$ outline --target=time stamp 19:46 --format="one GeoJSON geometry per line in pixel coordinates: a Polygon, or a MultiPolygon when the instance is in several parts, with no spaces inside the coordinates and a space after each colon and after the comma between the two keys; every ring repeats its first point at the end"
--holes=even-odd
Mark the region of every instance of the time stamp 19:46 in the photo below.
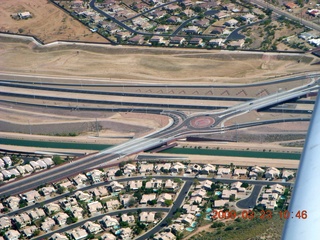
{"type": "Polygon", "coordinates": [[[215,219],[234,219],[238,217],[244,219],[253,220],[251,219],[257,218],[269,220],[272,219],[275,214],[278,214],[280,218],[281,219],[285,220],[290,219],[295,219],[293,218],[300,219],[307,219],[308,215],[306,210],[299,210],[295,212],[291,212],[287,210],[275,212],[271,210],[262,210],[258,211],[248,210],[242,210],[240,214],[239,214],[234,210],[229,211],[217,210],[213,210],[212,213],[212,218],[215,219]]]}

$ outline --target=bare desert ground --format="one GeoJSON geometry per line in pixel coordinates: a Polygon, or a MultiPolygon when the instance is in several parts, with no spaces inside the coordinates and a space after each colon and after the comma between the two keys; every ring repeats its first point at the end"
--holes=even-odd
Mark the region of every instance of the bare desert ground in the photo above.
{"type": "Polygon", "coordinates": [[[109,82],[116,79],[129,83],[141,82],[196,83],[207,82],[214,83],[218,82],[243,83],[265,80],[272,77],[317,70],[317,66],[308,64],[314,59],[312,55],[289,55],[270,53],[266,54],[260,53],[255,53],[182,49],[173,49],[103,45],[73,45],[65,46],[61,45],[38,47],[27,42],[13,41],[6,37],[0,37],[0,72],[14,72],[23,74],[71,76],[91,78],[98,78],[109,82]]]}
{"type": "Polygon", "coordinates": [[[2,0],[0,6],[0,31],[13,33],[26,34],[35,36],[42,41],[46,43],[58,40],[66,40],[83,41],[107,43],[109,42],[107,40],[96,33],[92,33],[88,28],[46,0],[2,0]],[[24,11],[28,11],[32,14],[32,18],[25,20],[14,20],[10,15],[24,11]]]}

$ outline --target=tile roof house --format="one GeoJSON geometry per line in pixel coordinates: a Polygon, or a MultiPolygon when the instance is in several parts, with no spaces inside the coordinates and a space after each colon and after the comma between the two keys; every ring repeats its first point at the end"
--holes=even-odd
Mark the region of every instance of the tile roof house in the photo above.
{"type": "Polygon", "coordinates": [[[133,195],[134,194],[124,194],[120,195],[120,200],[121,204],[125,207],[128,206],[128,205],[131,200],[135,201],[135,199],[133,195]]]}
{"type": "Polygon", "coordinates": [[[239,22],[235,19],[231,19],[227,21],[223,24],[229,27],[235,27],[239,22]]]}
{"type": "Polygon", "coordinates": [[[265,177],[268,178],[275,178],[279,177],[280,173],[280,169],[279,171],[278,169],[274,167],[271,167],[267,169],[265,173],[265,177]]]}
{"type": "Polygon", "coordinates": [[[169,189],[173,190],[177,188],[178,186],[178,184],[170,179],[167,179],[165,182],[164,187],[165,189],[169,189]]]}
{"type": "Polygon", "coordinates": [[[237,197],[237,190],[223,190],[222,193],[221,198],[224,199],[228,199],[233,195],[234,195],[236,199],[237,197]]]}
{"type": "Polygon", "coordinates": [[[112,190],[112,192],[119,192],[124,189],[124,186],[120,183],[119,183],[116,181],[112,181],[110,184],[110,186],[112,190]]]}
{"type": "Polygon", "coordinates": [[[50,214],[55,213],[61,211],[61,209],[59,205],[55,203],[49,203],[44,206],[44,207],[47,213],[50,214]]]}
{"type": "Polygon", "coordinates": [[[115,200],[111,200],[106,202],[106,206],[108,210],[112,210],[117,209],[120,207],[121,203],[116,199],[115,200]]]}
{"type": "MultiPolygon", "coordinates": [[[[170,40],[170,44],[179,44],[179,45],[186,41],[184,37],[172,37],[170,40]]],[[[172,171],[171,169],[173,168],[169,169],[172,171]]],[[[176,169],[175,170],[176,172],[176,169]]]]}
{"type": "Polygon", "coordinates": [[[217,175],[226,175],[230,174],[231,170],[230,168],[219,167],[217,173],[217,175]]]}
{"type": "Polygon", "coordinates": [[[140,180],[131,180],[133,181],[129,181],[128,184],[130,189],[133,190],[137,190],[142,187],[142,181],[140,180]]]}
{"type": "Polygon", "coordinates": [[[44,187],[39,190],[43,193],[44,196],[48,196],[56,192],[56,189],[54,187],[50,186],[46,187],[44,187]]]}
{"type": "Polygon", "coordinates": [[[91,190],[91,192],[93,195],[94,196],[98,198],[109,195],[109,193],[106,187],[102,186],[98,186],[100,187],[97,187],[91,190]]]}
{"type": "Polygon", "coordinates": [[[123,168],[124,174],[128,175],[126,174],[131,174],[131,173],[136,171],[136,166],[132,164],[129,163],[125,165],[124,166],[123,168]]]}
{"type": "Polygon", "coordinates": [[[238,169],[234,169],[233,176],[246,176],[248,172],[248,170],[246,169],[240,169],[236,168],[238,169]]]}
{"type": "Polygon", "coordinates": [[[139,168],[139,172],[142,173],[150,172],[153,171],[154,165],[152,164],[140,164],[139,168]]]}
{"type": "Polygon", "coordinates": [[[68,240],[68,238],[66,236],[59,233],[55,233],[51,236],[50,240],[68,240]]]}
{"type": "Polygon", "coordinates": [[[78,199],[79,201],[83,201],[88,202],[92,200],[92,198],[91,194],[81,191],[77,191],[73,196],[75,196],[77,200],[78,199]]]}
{"type": "Polygon", "coordinates": [[[211,190],[211,185],[212,187],[213,182],[209,180],[205,180],[205,181],[198,182],[200,183],[196,186],[195,185],[195,189],[201,189],[201,188],[205,190],[211,190]]]}
{"type": "Polygon", "coordinates": [[[125,222],[129,222],[127,223],[131,224],[135,223],[135,219],[133,215],[122,214],[121,217],[121,221],[125,222]]]}
{"type": "Polygon", "coordinates": [[[20,233],[18,231],[14,230],[9,230],[5,232],[4,236],[6,240],[18,240],[20,237],[20,233]]]}
{"type": "Polygon", "coordinates": [[[214,205],[212,205],[216,208],[224,207],[225,205],[225,204],[229,203],[229,200],[224,200],[220,199],[222,200],[216,200],[214,201],[214,205]]]}
{"type": "Polygon", "coordinates": [[[194,214],[194,215],[202,211],[201,210],[197,205],[184,204],[182,208],[186,210],[187,214],[194,214]]]}
{"type": "Polygon", "coordinates": [[[111,216],[107,215],[103,217],[101,221],[101,222],[103,225],[103,226],[107,228],[112,227],[119,226],[119,221],[115,218],[111,216]]]}
{"type": "Polygon", "coordinates": [[[13,210],[17,210],[19,207],[20,198],[19,198],[15,196],[10,196],[10,197],[6,199],[6,201],[9,207],[13,210]]]}
{"type": "Polygon", "coordinates": [[[145,188],[150,188],[157,189],[162,188],[163,183],[161,179],[151,179],[150,181],[146,182],[146,184],[145,188]]]}
{"type": "Polygon", "coordinates": [[[54,216],[54,218],[57,224],[59,224],[61,226],[65,225],[67,220],[69,217],[69,215],[63,212],[60,212],[54,216]]]}
{"type": "Polygon", "coordinates": [[[155,200],[156,198],[156,194],[143,194],[141,199],[140,202],[141,204],[145,204],[149,201],[155,200]]]}
{"type": "Polygon", "coordinates": [[[282,172],[282,179],[284,179],[288,180],[290,178],[294,177],[294,173],[295,174],[293,171],[285,170],[282,172]]]}
{"type": "Polygon", "coordinates": [[[141,212],[139,216],[140,222],[146,222],[150,223],[155,221],[155,213],[153,212],[141,212]]]}
{"type": "Polygon", "coordinates": [[[76,229],[72,229],[70,233],[70,236],[73,238],[71,239],[78,240],[85,239],[88,235],[88,234],[84,229],[80,228],[74,228],[76,229]]]}
{"type": "Polygon", "coordinates": [[[33,234],[38,228],[36,226],[32,225],[33,226],[28,226],[24,228],[23,228],[22,232],[26,237],[30,238],[33,234]]]}
{"type": "Polygon", "coordinates": [[[116,236],[110,233],[103,233],[105,234],[101,235],[101,240],[115,240],[118,238],[116,236]]]}
{"type": "Polygon", "coordinates": [[[84,183],[89,180],[88,179],[84,174],[79,174],[73,178],[73,182],[78,186],[82,186],[86,185],[84,183]]]}
{"type": "Polygon", "coordinates": [[[155,234],[153,238],[155,240],[175,240],[176,238],[176,237],[173,233],[169,232],[159,232],[155,234]]]}
{"type": "Polygon", "coordinates": [[[12,220],[8,217],[4,216],[0,218],[0,230],[2,230],[8,228],[12,226],[11,221],[12,220]]]}
{"type": "Polygon", "coordinates": [[[29,216],[30,216],[32,220],[36,220],[46,216],[46,215],[43,209],[41,208],[35,208],[27,212],[29,216]]]}
{"type": "Polygon", "coordinates": [[[158,196],[158,198],[157,202],[163,204],[165,203],[165,200],[173,200],[172,195],[171,195],[167,193],[162,193],[162,194],[158,196]]]}
{"type": "Polygon", "coordinates": [[[103,209],[103,207],[101,203],[97,201],[93,201],[95,202],[91,202],[87,204],[88,211],[92,214],[93,214],[103,209]]]}
{"type": "Polygon", "coordinates": [[[89,177],[87,178],[90,178],[93,182],[98,183],[96,182],[101,182],[102,179],[105,174],[105,173],[97,169],[95,169],[85,174],[89,177]]]}
{"type": "Polygon", "coordinates": [[[11,166],[12,165],[12,161],[10,157],[9,156],[5,156],[3,157],[2,158],[2,159],[7,166],[11,166]]]}
{"type": "Polygon", "coordinates": [[[242,182],[238,182],[240,181],[236,182],[235,182],[231,184],[231,188],[229,189],[233,190],[237,190],[237,192],[244,192],[247,190],[243,187],[240,186],[242,186],[242,182]]]}
{"type": "Polygon", "coordinates": [[[83,226],[84,229],[90,234],[96,234],[103,231],[103,230],[100,225],[101,224],[97,224],[91,221],[87,221],[83,226]]]}
{"type": "Polygon", "coordinates": [[[50,231],[55,224],[55,222],[52,218],[48,217],[50,218],[46,218],[41,224],[41,230],[46,232],[50,231]]]}
{"type": "Polygon", "coordinates": [[[132,238],[132,232],[131,228],[121,228],[121,230],[120,237],[124,240],[131,240],[132,238]]]}
{"type": "Polygon", "coordinates": [[[21,213],[17,215],[16,215],[12,218],[14,222],[19,223],[21,227],[23,227],[31,223],[31,219],[27,213],[23,212],[24,213],[21,213]]]}
{"type": "Polygon", "coordinates": [[[83,219],[83,210],[82,208],[77,206],[72,206],[74,207],[70,207],[69,211],[70,211],[73,217],[78,219],[79,220],[83,219]]]}

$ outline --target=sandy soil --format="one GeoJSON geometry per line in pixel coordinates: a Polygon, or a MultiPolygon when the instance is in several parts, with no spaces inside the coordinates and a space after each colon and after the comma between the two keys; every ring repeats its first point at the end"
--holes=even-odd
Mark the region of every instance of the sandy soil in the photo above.
{"type": "Polygon", "coordinates": [[[219,51],[194,50],[153,48],[115,46],[79,46],[34,48],[29,44],[16,42],[11,44],[7,39],[1,38],[5,40],[0,42],[0,50],[1,54],[0,65],[0,71],[5,72],[17,72],[26,74],[55,75],[90,77],[104,78],[106,82],[115,79],[121,79],[127,82],[132,83],[137,81],[148,80],[148,83],[162,81],[173,83],[207,82],[235,82],[246,83],[254,81],[260,81],[269,77],[284,75],[301,72],[318,70],[316,66],[310,66],[309,62],[313,57],[308,60],[297,63],[297,60],[304,56],[288,56],[283,58],[284,55],[275,55],[271,58],[266,58],[261,54],[242,53],[219,51]]]}
{"type": "Polygon", "coordinates": [[[186,157],[193,163],[197,163],[208,164],[208,163],[216,165],[228,165],[232,163],[236,166],[251,166],[258,165],[264,167],[264,166],[273,167],[285,168],[296,169],[298,168],[299,162],[298,160],[286,160],[276,159],[254,158],[233,157],[213,156],[198,155],[176,154],[165,154],[161,153],[157,154],[156,153],[152,153],[152,155],[171,156],[175,156],[175,157],[179,156],[186,157]]]}
{"type": "Polygon", "coordinates": [[[58,40],[66,40],[83,41],[107,43],[109,42],[96,33],[92,33],[88,28],[46,0],[2,0],[0,6],[0,31],[7,32],[33,35],[45,43],[46,43],[58,40]],[[26,20],[15,20],[9,15],[24,11],[29,11],[33,17],[26,20]]]}

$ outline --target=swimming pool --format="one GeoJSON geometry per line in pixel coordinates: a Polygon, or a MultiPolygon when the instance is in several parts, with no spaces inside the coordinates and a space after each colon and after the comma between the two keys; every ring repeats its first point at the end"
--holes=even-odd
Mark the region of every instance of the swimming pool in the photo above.
{"type": "Polygon", "coordinates": [[[212,212],[212,208],[207,208],[206,211],[206,213],[208,213],[212,212]]]}
{"type": "Polygon", "coordinates": [[[201,215],[201,213],[197,213],[196,216],[196,217],[200,217],[201,215]]]}
{"type": "Polygon", "coordinates": [[[195,228],[197,224],[197,222],[193,222],[191,225],[191,227],[195,228]]]}
{"type": "Polygon", "coordinates": [[[121,233],[121,229],[120,229],[116,231],[115,234],[116,235],[122,234],[121,233]]]}
{"type": "Polygon", "coordinates": [[[187,231],[191,232],[195,229],[191,227],[187,227],[186,229],[187,231]]]}
{"type": "Polygon", "coordinates": [[[211,215],[209,214],[207,214],[205,219],[210,221],[211,219],[212,221],[211,215]]]}
{"type": "Polygon", "coordinates": [[[215,195],[219,196],[223,193],[221,191],[217,191],[216,190],[215,195]]]}

